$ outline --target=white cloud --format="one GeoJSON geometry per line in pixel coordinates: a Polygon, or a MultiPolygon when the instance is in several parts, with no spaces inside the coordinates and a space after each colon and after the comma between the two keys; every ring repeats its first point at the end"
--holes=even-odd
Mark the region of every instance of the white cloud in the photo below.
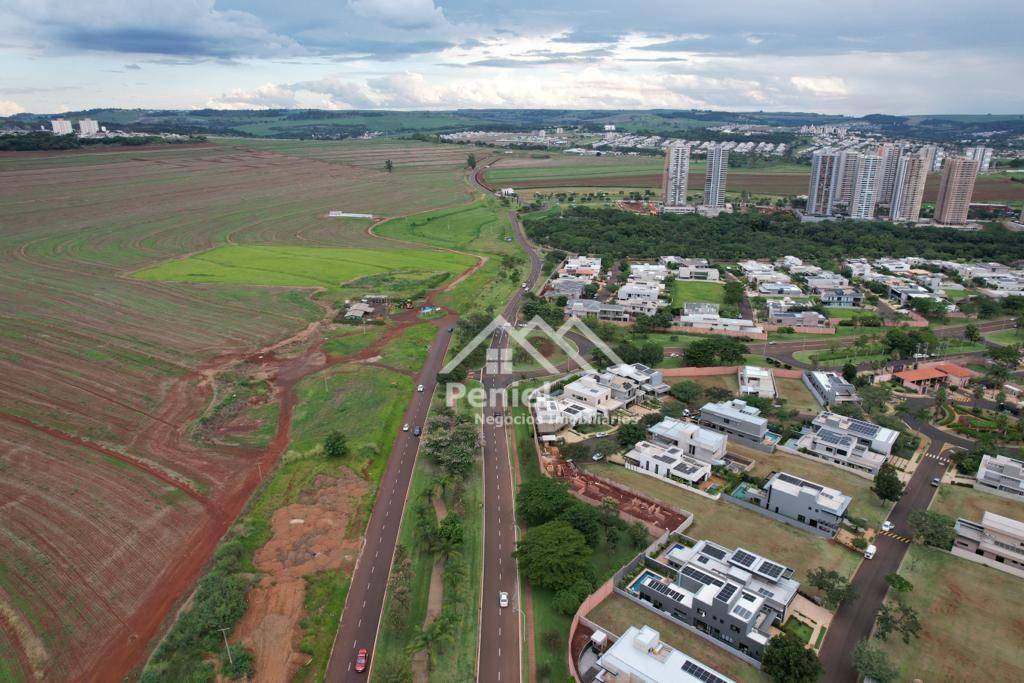
{"type": "Polygon", "coordinates": [[[295,94],[289,87],[267,83],[252,90],[235,89],[216,98],[212,98],[207,102],[206,107],[217,109],[256,109],[289,108],[299,106],[295,94]]]}
{"type": "Polygon", "coordinates": [[[0,116],[11,116],[25,111],[25,109],[16,102],[9,100],[0,100],[0,116]]]}
{"type": "Polygon", "coordinates": [[[437,7],[432,0],[349,0],[348,5],[358,16],[374,20],[389,27],[408,29],[424,29],[443,25],[447,23],[442,9],[437,7]]]}
{"type": "Polygon", "coordinates": [[[835,77],[820,77],[794,76],[790,78],[790,82],[800,91],[810,93],[816,96],[827,97],[846,96],[849,91],[843,79],[835,77]]]}

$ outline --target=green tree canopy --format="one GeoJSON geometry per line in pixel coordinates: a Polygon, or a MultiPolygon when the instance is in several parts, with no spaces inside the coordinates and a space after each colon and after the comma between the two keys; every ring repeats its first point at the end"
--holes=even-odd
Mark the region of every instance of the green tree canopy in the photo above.
{"type": "Polygon", "coordinates": [[[590,561],[592,552],[583,535],[564,520],[557,520],[527,529],[515,552],[521,573],[535,585],[557,591],[572,586],[582,578],[593,582],[593,568],[590,561]]]}

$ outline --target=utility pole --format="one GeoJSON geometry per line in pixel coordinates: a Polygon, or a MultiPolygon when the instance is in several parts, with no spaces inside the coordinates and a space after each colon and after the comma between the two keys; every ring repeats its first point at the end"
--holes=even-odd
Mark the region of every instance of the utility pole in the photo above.
{"type": "Polygon", "coordinates": [[[223,635],[227,656],[228,654],[229,664],[233,665],[233,659],[228,642],[226,637],[226,633],[231,627],[225,627],[220,629],[219,630],[223,635]]]}

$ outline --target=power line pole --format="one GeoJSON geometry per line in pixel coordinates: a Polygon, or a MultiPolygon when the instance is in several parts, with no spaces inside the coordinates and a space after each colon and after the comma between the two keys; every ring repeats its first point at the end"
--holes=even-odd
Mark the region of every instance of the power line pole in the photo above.
{"type": "Polygon", "coordinates": [[[218,630],[222,633],[224,640],[226,652],[229,660],[229,664],[233,666],[233,659],[228,642],[226,637],[226,633],[231,627],[225,627],[218,630]]]}

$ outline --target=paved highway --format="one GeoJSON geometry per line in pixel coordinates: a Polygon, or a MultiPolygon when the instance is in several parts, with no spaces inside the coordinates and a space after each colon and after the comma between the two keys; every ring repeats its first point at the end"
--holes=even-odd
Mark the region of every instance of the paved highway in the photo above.
{"type": "Polygon", "coordinates": [[[416,381],[424,386],[424,392],[413,392],[403,420],[410,425],[410,432],[400,432],[395,440],[367,527],[365,540],[353,574],[340,625],[333,647],[325,678],[328,683],[339,683],[345,681],[366,681],[366,674],[354,673],[353,664],[358,650],[365,647],[370,651],[372,664],[373,648],[379,628],[387,582],[396,545],[399,528],[420,441],[412,432],[414,426],[423,426],[451,335],[447,331],[457,320],[453,315],[435,322],[440,328],[430,348],[427,360],[416,381]]]}
{"type": "MultiPolygon", "coordinates": [[[[488,406],[484,408],[485,422],[483,432],[484,508],[484,564],[478,668],[478,681],[517,683],[521,680],[520,592],[517,565],[513,556],[517,535],[514,508],[515,485],[509,455],[506,431],[500,416],[507,414],[505,406],[488,406]],[[510,599],[508,608],[499,607],[500,592],[508,592],[510,599]]],[[[541,260],[524,235],[517,216],[512,211],[510,215],[516,238],[530,256],[531,269],[525,283],[531,288],[540,275],[541,260]]],[[[513,380],[508,374],[486,374],[486,367],[481,379],[488,391],[505,387],[513,380]]],[[[503,312],[504,318],[514,324],[523,290],[519,290],[511,299],[503,312]]],[[[507,331],[499,330],[492,338],[490,349],[505,349],[510,345],[507,331]]]]}

